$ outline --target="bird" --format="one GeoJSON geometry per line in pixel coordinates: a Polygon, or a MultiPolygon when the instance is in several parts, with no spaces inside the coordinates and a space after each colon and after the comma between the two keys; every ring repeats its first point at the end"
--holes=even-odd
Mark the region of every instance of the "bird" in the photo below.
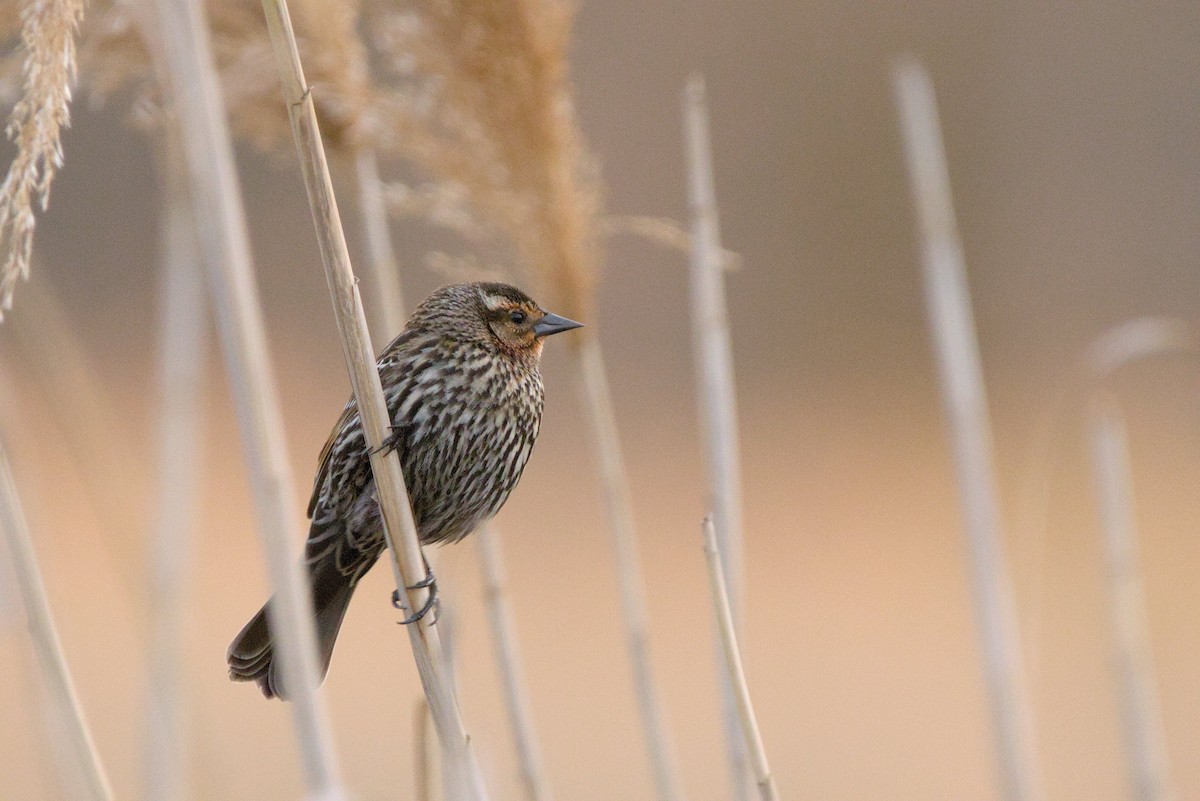
{"type": "MultiPolygon", "coordinates": [[[[456,543],[498,512],[520,479],[539,432],[545,393],[539,365],[545,338],[583,325],[545,310],[523,291],[505,283],[478,282],[447,285],[435,291],[416,308],[403,330],[385,347],[377,363],[392,428],[383,446],[398,453],[421,545],[456,543]]],[[[336,639],[354,590],[387,546],[367,446],[355,400],[350,398],[321,452],[307,513],[311,523],[302,558],[311,584],[321,681],[327,674],[336,639]]],[[[227,650],[230,679],[257,682],[265,697],[287,699],[267,612],[270,600],[243,628],[227,650]]]]}

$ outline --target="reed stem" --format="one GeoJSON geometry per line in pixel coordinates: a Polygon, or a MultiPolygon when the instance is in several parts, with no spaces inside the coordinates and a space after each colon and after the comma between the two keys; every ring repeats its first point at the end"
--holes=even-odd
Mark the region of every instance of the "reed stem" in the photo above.
{"type": "MultiPolygon", "coordinates": [[[[0,530],[6,542],[13,572],[24,606],[28,628],[46,689],[55,708],[81,781],[81,788],[89,801],[111,801],[113,795],[70,675],[42,581],[28,525],[23,512],[4,446],[0,440],[0,530]]],[[[74,777],[64,777],[63,787],[75,786],[74,777]]]]}
{"type": "Polygon", "coordinates": [[[363,149],[354,154],[359,205],[368,256],[368,266],[376,288],[376,333],[383,332],[382,341],[389,341],[401,331],[406,323],[405,308],[398,264],[389,230],[389,222],[375,150],[363,149]]]}
{"type": "Polygon", "coordinates": [[[296,527],[294,485],[286,453],[282,419],[268,353],[230,139],[202,6],[197,0],[157,0],[159,23],[182,135],[194,211],[225,360],[230,377],[249,470],[255,509],[274,594],[268,610],[272,630],[277,639],[284,683],[291,698],[305,784],[310,798],[344,799],[326,708],[317,691],[318,674],[310,588],[288,540],[296,527]]]}
{"type": "Polygon", "coordinates": [[[482,573],[485,602],[489,619],[496,659],[518,758],[522,782],[528,801],[549,801],[550,793],[545,779],[535,731],[527,684],[519,653],[516,627],[507,591],[507,579],[495,524],[488,523],[475,533],[482,573]]]}
{"type": "Polygon", "coordinates": [[[158,386],[160,406],[158,426],[158,505],[149,547],[150,559],[147,606],[150,611],[145,752],[145,797],[153,801],[180,801],[187,796],[185,744],[186,686],[184,679],[183,634],[186,630],[185,600],[194,531],[200,456],[200,432],[204,418],[203,389],[204,356],[207,342],[207,322],[202,267],[190,203],[182,147],[175,130],[169,128],[162,167],[166,187],[162,237],[164,273],[160,295],[158,386]]]}
{"type": "Polygon", "coordinates": [[[725,291],[723,268],[724,257],[720,239],[704,79],[692,75],[686,90],[684,103],[689,174],[688,190],[691,218],[690,281],[694,351],[697,368],[697,396],[704,429],[709,468],[709,491],[712,498],[714,523],[723,568],[729,582],[730,602],[736,622],[740,617],[743,544],[740,453],[730,325],[725,291]]]}
{"type": "Polygon", "coordinates": [[[949,420],[970,559],[971,579],[991,707],[997,759],[1004,798],[1010,801],[1034,801],[1043,797],[1035,753],[1032,717],[1024,681],[1013,596],[1004,558],[998,497],[993,472],[992,435],[961,246],[954,217],[949,178],[932,84],[922,67],[909,58],[894,68],[893,79],[918,225],[927,307],[946,413],[949,420]]]}
{"type": "Polygon", "coordinates": [[[730,677],[743,739],[750,758],[750,766],[762,801],[775,801],[778,797],[774,779],[771,773],[747,685],[719,550],[713,517],[709,515],[704,518],[702,529],[716,621],[727,673],[730,677]]]}
{"type": "MultiPolygon", "coordinates": [[[[729,600],[735,625],[740,629],[744,553],[742,519],[741,475],[730,325],[724,285],[724,253],[721,247],[705,86],[700,75],[691,76],[684,94],[684,127],[688,158],[688,192],[691,221],[689,286],[691,298],[692,337],[697,384],[697,401],[705,441],[709,478],[709,497],[722,567],[729,583],[729,600]]],[[[718,659],[721,706],[735,797],[746,799],[747,756],[739,730],[731,677],[726,668],[727,660],[718,659]]]]}
{"type": "MultiPolygon", "coordinates": [[[[397,587],[409,588],[426,576],[421,551],[398,456],[393,450],[385,453],[381,447],[391,423],[385,402],[356,279],[353,273],[317,121],[310,88],[306,83],[287,6],[284,0],[263,0],[263,8],[289,113],[344,352],[368,450],[397,587]]],[[[448,768],[461,778],[467,797],[477,801],[486,795],[446,668],[435,615],[426,615],[417,623],[407,626],[415,660],[442,746],[455,763],[448,768]]],[[[421,609],[428,597],[428,588],[404,589],[410,609],[421,609]]]]}
{"type": "Polygon", "coordinates": [[[599,470],[609,528],[613,544],[621,612],[629,652],[638,707],[659,801],[681,801],[682,786],[667,733],[665,718],[650,662],[644,582],[638,557],[632,506],[627,474],[623,462],[612,403],[599,342],[591,329],[583,329],[574,352],[577,362],[580,389],[586,409],[599,470]]]}
{"type": "Polygon", "coordinates": [[[1114,666],[1117,674],[1123,735],[1134,799],[1138,801],[1168,801],[1173,798],[1154,679],[1143,589],[1137,550],[1132,483],[1125,426],[1115,400],[1106,396],[1095,399],[1088,421],[1092,465],[1102,528],[1105,563],[1105,587],[1113,635],[1114,666]]]}

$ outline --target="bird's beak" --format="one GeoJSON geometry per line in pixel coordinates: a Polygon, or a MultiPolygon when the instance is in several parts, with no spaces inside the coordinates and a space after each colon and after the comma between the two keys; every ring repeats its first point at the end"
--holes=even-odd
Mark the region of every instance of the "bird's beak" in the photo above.
{"type": "Polygon", "coordinates": [[[582,323],[576,322],[552,313],[546,313],[533,327],[533,331],[537,337],[543,337],[584,326],[582,323]]]}

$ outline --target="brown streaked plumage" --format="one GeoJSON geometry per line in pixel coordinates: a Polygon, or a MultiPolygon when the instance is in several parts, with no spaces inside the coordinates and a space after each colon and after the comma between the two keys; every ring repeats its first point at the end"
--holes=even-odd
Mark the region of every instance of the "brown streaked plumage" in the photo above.
{"type": "MultiPolygon", "coordinates": [[[[445,286],[419,305],[402,332],[386,348],[377,363],[394,432],[385,443],[398,451],[421,544],[457,542],[498,511],[520,478],[538,433],[543,405],[543,385],[538,366],[544,337],[581,325],[544,311],[520,289],[504,284],[483,282],[445,286]]],[[[322,452],[308,511],[311,523],[304,556],[312,586],[321,671],[326,673],[339,628],[357,583],[376,561],[386,545],[357,405],[353,399],[346,406],[322,452]]],[[[231,679],[258,682],[266,697],[283,696],[265,605],[235,638],[227,654],[231,679]]]]}

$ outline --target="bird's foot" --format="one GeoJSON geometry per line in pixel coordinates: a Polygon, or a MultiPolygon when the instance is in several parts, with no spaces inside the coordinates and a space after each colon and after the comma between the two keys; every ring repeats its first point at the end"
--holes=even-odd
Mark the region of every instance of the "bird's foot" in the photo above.
{"type": "MultiPolygon", "coordinates": [[[[439,600],[436,593],[431,592],[421,609],[397,622],[401,625],[409,625],[419,621],[425,617],[431,610],[435,610],[440,604],[439,600]]],[[[403,611],[407,611],[408,607],[402,602],[399,589],[393,592],[392,601],[394,606],[403,611]]],[[[437,620],[436,611],[435,616],[430,625],[436,624],[437,620]]]]}
{"type": "MultiPolygon", "coordinates": [[[[426,560],[425,566],[426,570],[426,577],[413,585],[409,585],[405,588],[411,590],[426,588],[429,590],[427,600],[421,609],[398,622],[402,625],[408,625],[419,621],[432,610],[436,609],[439,604],[437,581],[426,560]]],[[[409,611],[398,588],[392,593],[392,603],[395,608],[404,611],[409,611]]],[[[436,623],[436,615],[432,623],[436,623]]]]}
{"type": "Polygon", "coordinates": [[[379,446],[368,451],[369,456],[381,454],[385,456],[398,449],[402,439],[404,426],[399,426],[393,425],[389,427],[390,433],[379,446]]]}

